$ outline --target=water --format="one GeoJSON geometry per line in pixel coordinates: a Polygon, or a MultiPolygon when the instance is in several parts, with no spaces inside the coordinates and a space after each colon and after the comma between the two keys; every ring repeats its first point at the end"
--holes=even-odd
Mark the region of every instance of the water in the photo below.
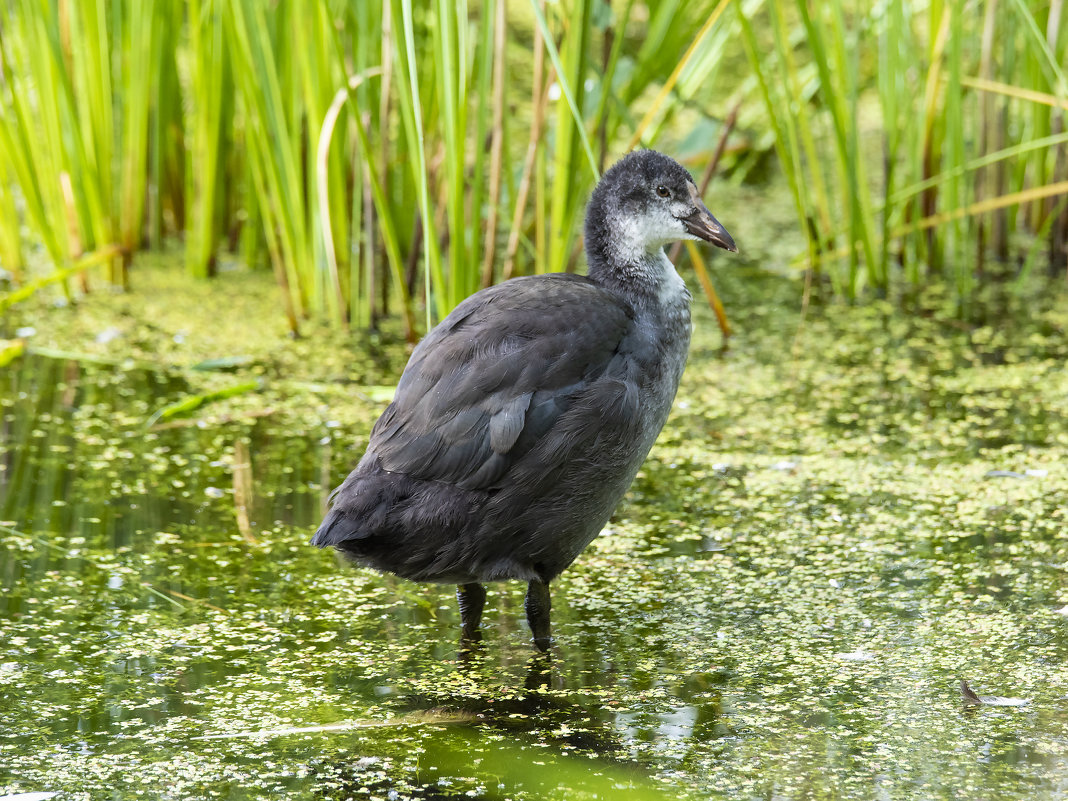
{"type": "MultiPolygon", "coordinates": [[[[55,792],[58,799],[120,798],[855,799],[1068,798],[1068,437],[1067,313],[1051,301],[974,326],[875,306],[810,314],[799,334],[792,287],[744,274],[722,279],[740,335],[726,354],[703,310],[683,390],[667,429],[610,527],[554,585],[556,651],[547,659],[533,651],[522,614],[522,585],[491,586],[482,648],[462,650],[452,588],[418,585],[349,568],[307,545],[328,491],[349,469],[382,402],[376,392],[323,390],[277,379],[270,389],[191,413],[208,422],[145,427],[153,412],[202,389],[200,377],[133,364],[28,356],[0,373],[0,793],[55,792]],[[963,678],[980,694],[1026,698],[1020,707],[965,705],[957,688],[963,678]]],[[[372,383],[396,379],[388,367],[372,383]]]]}

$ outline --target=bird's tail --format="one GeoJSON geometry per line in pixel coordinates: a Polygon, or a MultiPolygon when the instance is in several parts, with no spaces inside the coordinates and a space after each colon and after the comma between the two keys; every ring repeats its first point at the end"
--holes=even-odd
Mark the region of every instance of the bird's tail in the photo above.
{"type": "Polygon", "coordinates": [[[411,482],[405,478],[382,470],[377,458],[372,454],[367,454],[339,487],[330,495],[330,507],[310,544],[320,547],[334,546],[357,551],[363,550],[373,540],[386,536],[387,540],[393,539],[392,533],[395,528],[395,521],[391,520],[392,513],[410,497],[412,491],[411,482]]]}
{"type": "MultiPolygon", "coordinates": [[[[358,535],[354,522],[342,509],[335,505],[329,510],[311,540],[311,544],[321,548],[336,545],[346,540],[355,539],[354,535],[358,535]]],[[[336,492],[331,497],[332,501],[336,492]]]]}

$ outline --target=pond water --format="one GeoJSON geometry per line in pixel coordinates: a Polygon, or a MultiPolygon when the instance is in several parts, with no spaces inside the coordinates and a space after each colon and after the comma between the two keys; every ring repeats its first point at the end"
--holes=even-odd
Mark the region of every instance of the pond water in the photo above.
{"type": "MultiPolygon", "coordinates": [[[[328,493],[358,457],[371,423],[385,405],[381,391],[274,382],[270,400],[257,392],[148,427],[152,414],[202,388],[195,373],[128,362],[30,354],[0,372],[0,794],[55,793],[55,798],[576,799],[1051,799],[1068,797],[1068,338],[1068,311],[1052,299],[966,325],[936,314],[835,306],[798,316],[796,285],[739,271],[721,279],[738,334],[724,353],[711,315],[698,307],[695,346],[673,416],[634,486],[606,530],[554,585],[554,651],[542,657],[530,645],[519,582],[491,586],[481,647],[462,649],[452,587],[417,585],[345,566],[307,544],[328,493]],[[979,695],[1004,697],[977,706],[961,698],[962,679],[979,695]]],[[[391,367],[366,383],[389,385],[398,373],[391,367]]]]}

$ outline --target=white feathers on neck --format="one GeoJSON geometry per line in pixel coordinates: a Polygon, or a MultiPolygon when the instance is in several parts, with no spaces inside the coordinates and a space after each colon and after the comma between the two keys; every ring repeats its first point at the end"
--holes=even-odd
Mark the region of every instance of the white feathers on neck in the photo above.
{"type": "Polygon", "coordinates": [[[607,242],[608,260],[614,270],[637,279],[651,290],[662,306],[672,306],[689,303],[690,296],[688,289],[664,251],[664,245],[682,239],[693,239],[679,220],[665,209],[642,214],[616,216],[610,228],[612,238],[607,242]]]}
{"type": "Polygon", "coordinates": [[[667,243],[685,237],[685,232],[681,225],[668,214],[659,215],[643,214],[633,216],[621,215],[615,219],[611,230],[614,236],[608,246],[614,251],[615,261],[619,264],[636,264],[654,255],[667,243]]]}
{"type": "Polygon", "coordinates": [[[661,248],[659,252],[659,261],[661,265],[661,274],[658,286],[658,297],[662,306],[675,305],[681,303],[688,304],[691,297],[688,289],[684,281],[675,269],[673,264],[661,248]]]}

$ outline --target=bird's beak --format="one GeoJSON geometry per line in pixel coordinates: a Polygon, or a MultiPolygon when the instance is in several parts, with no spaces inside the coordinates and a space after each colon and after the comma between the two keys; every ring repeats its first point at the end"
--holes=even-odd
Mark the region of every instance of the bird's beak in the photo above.
{"type": "Polygon", "coordinates": [[[732,237],[701,202],[697,201],[695,211],[687,217],[681,218],[688,232],[706,241],[732,252],[737,252],[737,248],[732,237]]]}

